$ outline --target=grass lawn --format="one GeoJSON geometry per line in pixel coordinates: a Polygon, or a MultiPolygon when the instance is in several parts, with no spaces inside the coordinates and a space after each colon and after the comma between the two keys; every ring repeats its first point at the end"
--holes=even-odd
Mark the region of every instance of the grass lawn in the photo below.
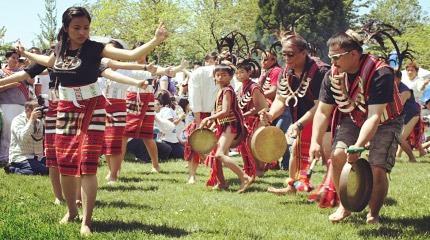
{"type": "MultiPolygon", "coordinates": [[[[159,174],[150,173],[150,165],[128,161],[123,166],[121,181],[113,186],[107,186],[104,177],[107,172],[106,166],[101,166],[98,173],[99,181],[99,188],[94,216],[93,234],[89,239],[169,239],[173,238],[196,239],[430,239],[430,161],[428,157],[418,159],[419,163],[414,164],[398,161],[391,175],[389,196],[382,211],[383,223],[379,226],[370,226],[365,224],[365,212],[355,214],[343,223],[332,225],[328,220],[328,216],[334,209],[320,209],[314,204],[308,204],[305,193],[292,196],[275,196],[265,192],[268,186],[282,186],[286,173],[282,171],[272,171],[253,185],[246,194],[234,193],[240,185],[231,172],[226,171],[227,180],[231,183],[229,192],[210,191],[204,185],[210,170],[202,166],[198,170],[198,184],[186,186],[187,172],[185,161],[171,161],[161,165],[163,172],[159,174]]],[[[0,170],[0,239],[79,239],[79,223],[64,225],[56,224],[66,211],[66,207],[54,205],[48,177],[9,175],[0,170]]],[[[312,182],[316,185],[323,178],[323,167],[318,166],[312,182]]]]}

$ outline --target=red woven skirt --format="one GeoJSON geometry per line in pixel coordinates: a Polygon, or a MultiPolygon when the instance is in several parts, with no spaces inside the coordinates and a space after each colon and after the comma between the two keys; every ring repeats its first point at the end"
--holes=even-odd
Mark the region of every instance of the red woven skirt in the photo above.
{"type": "Polygon", "coordinates": [[[131,138],[136,138],[140,139],[144,138],[151,139],[153,138],[155,114],[154,107],[155,102],[155,98],[153,93],[140,93],[140,102],[137,101],[137,92],[128,92],[126,100],[127,109],[126,124],[124,136],[131,138]]]}
{"type": "Polygon", "coordinates": [[[317,188],[309,195],[308,200],[310,202],[316,202],[320,208],[328,208],[337,206],[340,200],[339,200],[332,177],[333,177],[333,168],[331,159],[327,159],[327,169],[326,174],[323,179],[323,180],[317,188]]]}
{"type": "Polygon", "coordinates": [[[300,136],[296,140],[296,144],[294,148],[294,159],[291,159],[291,161],[296,161],[298,164],[298,171],[296,176],[291,176],[289,177],[295,180],[289,184],[294,184],[294,187],[299,191],[309,192],[313,190],[313,186],[311,185],[310,180],[307,176],[307,173],[310,166],[309,152],[310,144],[312,133],[312,123],[305,125],[303,130],[301,131],[300,136]]]}
{"type": "MultiPolygon", "coordinates": [[[[205,164],[211,168],[211,172],[206,184],[208,186],[214,186],[218,184],[224,184],[224,176],[222,166],[222,161],[219,159],[215,157],[218,147],[218,142],[217,144],[212,150],[209,155],[206,156],[205,160],[205,164]]],[[[223,126],[219,125],[216,125],[216,131],[215,129],[216,139],[217,137],[218,141],[222,134],[227,128],[229,125],[231,128],[231,132],[236,134],[240,131],[239,130],[236,126],[236,122],[232,122],[223,126]]]]}
{"type": "Polygon", "coordinates": [[[104,142],[103,146],[102,153],[107,155],[122,154],[122,141],[124,134],[126,122],[126,111],[127,109],[126,104],[126,100],[122,99],[108,99],[109,103],[106,104],[106,126],[104,138],[104,142]]]}
{"type": "Polygon", "coordinates": [[[78,101],[82,108],[77,107],[70,101],[59,101],[57,109],[56,133],[55,137],[56,149],[56,153],[59,171],[62,175],[77,176],[85,174],[96,174],[99,158],[101,154],[104,136],[106,116],[105,105],[105,99],[102,95],[85,100],[78,101]]]}
{"type": "Polygon", "coordinates": [[[245,173],[249,176],[255,176],[256,174],[256,163],[254,158],[252,154],[251,146],[251,142],[252,136],[255,131],[258,127],[259,123],[259,117],[257,116],[248,116],[244,118],[244,124],[246,128],[245,139],[242,141],[238,147],[238,150],[242,157],[244,164],[243,169],[245,173]]]}
{"type": "Polygon", "coordinates": [[[57,108],[58,102],[56,101],[49,101],[48,110],[46,113],[45,122],[45,126],[44,147],[44,151],[46,158],[46,166],[49,167],[53,167],[58,168],[56,156],[55,138],[55,134],[57,114],[57,108]]]}

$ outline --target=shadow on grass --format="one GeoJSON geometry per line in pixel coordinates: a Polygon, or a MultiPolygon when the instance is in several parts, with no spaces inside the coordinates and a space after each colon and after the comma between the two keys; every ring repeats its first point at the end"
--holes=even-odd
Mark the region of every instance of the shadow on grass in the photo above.
{"type": "Polygon", "coordinates": [[[123,177],[119,178],[120,183],[121,182],[126,182],[124,183],[131,182],[140,182],[144,181],[144,178],[136,177],[123,177]]]}
{"type": "Polygon", "coordinates": [[[147,210],[154,209],[150,206],[145,204],[138,204],[126,202],[122,201],[123,200],[117,201],[101,201],[97,200],[96,203],[96,207],[102,208],[106,207],[121,208],[119,209],[126,208],[132,208],[140,210],[147,210]]]}
{"type": "MultiPolygon", "coordinates": [[[[280,204],[285,205],[311,205],[315,204],[315,203],[308,201],[307,198],[294,198],[292,199],[288,199],[285,201],[280,202],[280,204]]],[[[284,197],[293,196],[295,195],[287,194],[285,195],[281,195],[278,197],[284,197]]],[[[275,196],[277,195],[273,194],[271,194],[275,196]]]]}
{"type": "Polygon", "coordinates": [[[394,218],[382,218],[381,222],[382,226],[378,228],[374,229],[363,229],[357,233],[365,238],[374,237],[380,237],[389,239],[398,237],[399,236],[408,236],[411,238],[418,236],[429,235],[430,233],[430,216],[424,216],[420,217],[416,217],[394,218]],[[414,229],[411,231],[407,230],[411,227],[414,229]]]}
{"type": "Polygon", "coordinates": [[[156,191],[158,190],[158,186],[150,186],[146,187],[136,186],[111,186],[107,185],[109,186],[103,186],[98,189],[108,191],[110,192],[115,191],[156,191]]]}
{"type": "Polygon", "coordinates": [[[150,225],[135,221],[130,222],[126,222],[113,220],[107,221],[94,221],[93,226],[94,232],[106,232],[129,231],[143,231],[149,234],[154,235],[162,235],[166,237],[177,238],[182,237],[191,234],[183,229],[171,227],[164,225],[162,226],[150,225]]]}
{"type": "Polygon", "coordinates": [[[165,182],[177,183],[181,182],[177,179],[171,178],[144,178],[143,181],[147,181],[160,182],[165,182]]]}
{"type": "Polygon", "coordinates": [[[397,205],[397,202],[394,198],[388,197],[386,199],[385,197],[384,204],[386,206],[393,206],[397,205]]]}

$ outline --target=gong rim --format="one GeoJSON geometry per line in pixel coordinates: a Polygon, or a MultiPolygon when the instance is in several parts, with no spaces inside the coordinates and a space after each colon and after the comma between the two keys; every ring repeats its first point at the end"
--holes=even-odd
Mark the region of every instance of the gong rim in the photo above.
{"type": "Polygon", "coordinates": [[[266,127],[262,126],[257,129],[254,133],[251,139],[251,151],[255,159],[264,162],[268,163],[276,161],[283,156],[287,148],[287,144],[285,136],[281,129],[274,126],[268,126],[266,127]]]}
{"type": "Polygon", "coordinates": [[[366,159],[360,158],[354,164],[345,163],[340,176],[339,187],[339,192],[340,200],[343,206],[348,210],[352,212],[360,212],[367,206],[371,196],[373,185],[373,178],[372,171],[370,165],[366,159]]]}
{"type": "Polygon", "coordinates": [[[197,152],[201,154],[206,154],[208,153],[216,146],[217,140],[214,132],[207,128],[198,128],[193,131],[190,135],[188,140],[190,144],[192,150],[197,152]]]}

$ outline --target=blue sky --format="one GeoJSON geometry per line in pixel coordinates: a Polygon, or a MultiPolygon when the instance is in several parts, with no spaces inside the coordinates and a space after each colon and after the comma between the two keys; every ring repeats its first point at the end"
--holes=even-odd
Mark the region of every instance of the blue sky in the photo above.
{"type": "MultiPolygon", "coordinates": [[[[27,48],[31,47],[32,43],[32,40],[36,38],[36,35],[40,33],[40,21],[37,14],[44,15],[44,0],[12,0],[1,4],[0,13],[0,27],[5,26],[7,30],[5,37],[5,42],[11,42],[20,39],[27,48]]],[[[58,16],[57,24],[61,26],[61,15],[68,7],[82,3],[82,0],[59,0],[57,3],[57,18],[58,16]]],[[[430,11],[430,0],[420,0],[420,4],[429,15],[430,11]]],[[[94,3],[96,0],[88,0],[89,3],[94,3]]]]}

